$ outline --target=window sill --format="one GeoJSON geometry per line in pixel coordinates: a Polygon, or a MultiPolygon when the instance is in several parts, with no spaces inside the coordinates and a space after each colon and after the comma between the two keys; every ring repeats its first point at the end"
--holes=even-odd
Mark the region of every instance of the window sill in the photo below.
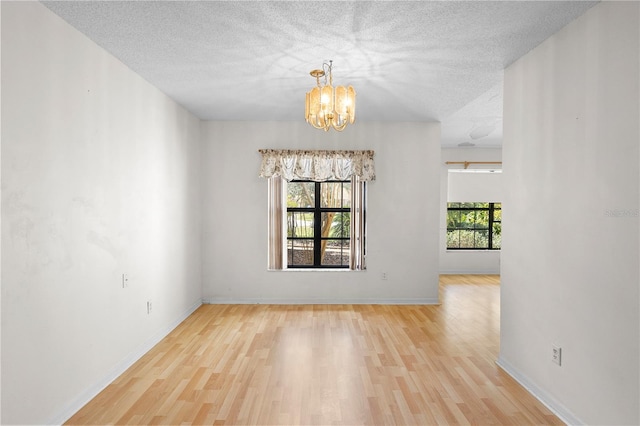
{"type": "Polygon", "coordinates": [[[498,253],[502,250],[498,249],[448,249],[447,248],[446,253],[491,253],[496,252],[498,253]]]}
{"type": "Polygon", "coordinates": [[[268,272],[332,272],[330,273],[339,272],[364,272],[367,270],[354,270],[346,268],[289,268],[285,269],[267,269],[268,272]]]}

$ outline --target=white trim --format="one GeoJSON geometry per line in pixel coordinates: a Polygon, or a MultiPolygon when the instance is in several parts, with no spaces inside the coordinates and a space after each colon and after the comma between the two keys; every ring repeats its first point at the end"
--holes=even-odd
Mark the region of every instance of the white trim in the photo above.
{"type": "Polygon", "coordinates": [[[526,376],[521,373],[512,365],[501,357],[500,356],[496,362],[497,365],[514,379],[530,393],[558,417],[567,425],[584,425],[585,423],[578,418],[568,409],[554,397],[544,390],[540,388],[535,384],[526,376]]]}
{"type": "Polygon", "coordinates": [[[238,299],[223,299],[214,297],[212,298],[203,298],[203,304],[254,304],[277,305],[299,305],[322,304],[334,305],[339,304],[344,304],[361,305],[365,304],[390,305],[436,305],[440,304],[439,300],[434,298],[396,299],[307,299],[258,299],[254,298],[238,299]]]}
{"type": "Polygon", "coordinates": [[[69,404],[56,415],[47,424],[54,425],[59,425],[65,422],[96,396],[144,355],[163,339],[198,308],[202,305],[202,301],[198,300],[175,320],[152,336],[144,342],[135,350],[114,366],[103,378],[80,394],[69,404]]]}
{"type": "Polygon", "coordinates": [[[443,270],[439,271],[439,275],[464,275],[468,274],[475,275],[500,275],[500,269],[496,270],[483,270],[485,271],[477,270],[443,270]]]}

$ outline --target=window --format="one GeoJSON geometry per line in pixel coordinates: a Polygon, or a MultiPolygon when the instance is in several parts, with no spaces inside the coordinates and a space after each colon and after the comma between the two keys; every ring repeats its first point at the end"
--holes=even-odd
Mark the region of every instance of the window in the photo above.
{"type": "Polygon", "coordinates": [[[501,203],[475,202],[469,203],[448,203],[447,214],[447,249],[454,250],[462,249],[467,250],[499,250],[501,246],[501,203]]]}
{"type": "Polygon", "coordinates": [[[373,151],[279,150],[264,149],[258,151],[262,156],[260,176],[268,179],[268,270],[299,269],[338,269],[365,270],[366,214],[366,182],[375,180],[373,151]]]}
{"type": "Polygon", "coordinates": [[[287,194],[287,268],[348,268],[350,261],[351,181],[331,181],[323,182],[301,181],[286,182],[287,194]]]}
{"type": "Polygon", "coordinates": [[[293,269],[337,269],[365,270],[366,206],[366,184],[355,176],[350,180],[317,182],[296,180],[289,182],[278,176],[268,178],[269,220],[268,268],[272,270],[293,269]]]}

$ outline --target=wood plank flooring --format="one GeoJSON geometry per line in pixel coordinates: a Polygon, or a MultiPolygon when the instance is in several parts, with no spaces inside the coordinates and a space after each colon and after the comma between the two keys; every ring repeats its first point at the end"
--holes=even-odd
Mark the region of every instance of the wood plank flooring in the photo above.
{"type": "Polygon", "coordinates": [[[178,424],[253,425],[398,425],[465,424],[489,425],[562,424],[558,419],[495,364],[499,346],[499,276],[459,276],[441,276],[441,306],[337,305],[203,305],[160,343],[69,420],[67,424],[178,424]]]}

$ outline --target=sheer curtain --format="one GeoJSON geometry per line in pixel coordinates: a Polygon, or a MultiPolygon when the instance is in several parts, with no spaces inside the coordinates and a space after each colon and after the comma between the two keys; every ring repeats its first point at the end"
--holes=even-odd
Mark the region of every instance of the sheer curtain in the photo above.
{"type": "Polygon", "coordinates": [[[269,201],[268,208],[268,236],[269,240],[268,261],[268,269],[283,269],[283,254],[287,252],[284,243],[283,233],[284,228],[283,223],[286,210],[284,202],[283,189],[283,179],[279,176],[272,176],[268,181],[268,197],[269,201]]]}
{"type": "Polygon", "coordinates": [[[320,182],[330,180],[351,180],[352,184],[351,203],[350,270],[365,270],[366,244],[366,182],[375,180],[374,155],[373,151],[281,150],[264,149],[258,151],[263,157],[259,176],[268,179],[268,236],[269,240],[268,267],[271,271],[285,269],[286,238],[284,234],[286,210],[284,190],[284,182],[296,179],[320,182]]]}
{"type": "Polygon", "coordinates": [[[365,258],[366,260],[366,230],[365,226],[366,200],[365,181],[361,180],[358,176],[352,176],[352,186],[351,229],[350,270],[362,270],[366,269],[365,258]]]}

